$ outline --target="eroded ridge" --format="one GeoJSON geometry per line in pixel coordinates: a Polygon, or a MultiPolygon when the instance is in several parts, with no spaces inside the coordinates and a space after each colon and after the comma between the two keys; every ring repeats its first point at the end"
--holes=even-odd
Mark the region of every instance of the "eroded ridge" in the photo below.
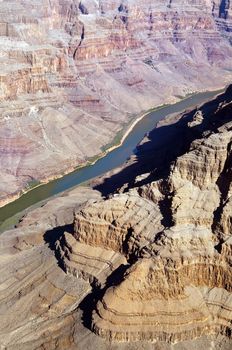
{"type": "Polygon", "coordinates": [[[231,200],[232,182],[231,150],[232,132],[232,90],[230,86],[224,94],[192,111],[170,116],[147,135],[138,147],[136,155],[121,167],[93,181],[99,191],[105,183],[115,186],[115,181],[122,177],[124,181],[118,190],[105,197],[98,191],[88,187],[81,186],[54,198],[44,205],[25,214],[17,228],[0,235],[0,310],[1,314],[0,331],[0,345],[3,349],[18,350],[71,350],[84,349],[123,350],[129,346],[133,350],[140,348],[170,350],[196,349],[201,347],[227,350],[231,348],[232,294],[231,258],[232,254],[232,204],[231,200]],[[164,134],[171,138],[169,142],[162,138],[164,134]]]}
{"type": "MultiPolygon", "coordinates": [[[[232,151],[231,147],[232,135],[232,104],[228,99],[223,102],[214,103],[214,107],[207,115],[205,108],[195,111],[185,125],[191,138],[191,143],[187,138],[182,146],[184,151],[176,160],[167,164],[168,170],[164,178],[137,187],[135,180],[133,187],[124,188],[124,193],[115,193],[107,199],[86,204],[75,214],[73,235],[62,246],[63,251],[62,260],[67,272],[81,276],[91,276],[91,281],[96,280],[102,289],[102,293],[92,312],[91,328],[95,333],[108,340],[117,342],[154,341],[177,342],[211,334],[231,335],[232,304],[232,276],[231,267],[232,239],[231,235],[232,215],[231,197],[232,185],[232,151]],[[125,266],[125,271],[115,285],[109,277],[113,269],[117,270],[121,263],[125,266]]],[[[231,96],[231,88],[226,92],[231,96]]]]}
{"type": "Polygon", "coordinates": [[[2,0],[0,4],[0,61],[1,65],[0,80],[0,200],[1,206],[18,197],[22,191],[42,181],[45,182],[71,171],[88,160],[102,153],[103,146],[117,143],[116,134],[130,124],[135,116],[155,106],[175,102],[187,94],[197,91],[219,89],[231,80],[231,1],[178,1],[141,1],[129,0],[125,1],[63,0],[30,0],[14,1],[2,0]]]}

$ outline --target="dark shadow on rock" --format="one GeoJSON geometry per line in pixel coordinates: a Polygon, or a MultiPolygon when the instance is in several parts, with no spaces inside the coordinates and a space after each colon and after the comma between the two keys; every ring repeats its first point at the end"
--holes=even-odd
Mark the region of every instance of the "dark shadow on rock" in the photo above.
{"type": "Polygon", "coordinates": [[[111,286],[115,286],[119,285],[122,281],[124,277],[124,275],[126,271],[130,265],[130,264],[125,265],[121,264],[117,269],[113,271],[107,279],[106,284],[106,288],[109,288],[111,286]]]}
{"type": "Polygon", "coordinates": [[[92,289],[92,290],[81,302],[78,307],[82,312],[82,322],[85,327],[91,330],[92,319],[92,315],[94,310],[96,307],[98,301],[103,297],[105,290],[105,289],[96,288],[96,287],[92,289]]]}
{"type": "MultiPolygon", "coordinates": [[[[222,246],[224,242],[223,233],[223,228],[219,225],[223,211],[223,209],[227,202],[230,188],[230,184],[232,183],[232,142],[228,144],[227,151],[227,159],[224,165],[224,168],[216,182],[220,191],[220,202],[213,214],[213,218],[212,231],[216,233],[218,237],[219,241],[219,242],[215,247],[215,249],[219,252],[221,252],[222,246]]],[[[232,110],[231,113],[232,115],[232,110]]]]}
{"type": "Polygon", "coordinates": [[[122,281],[124,277],[124,275],[126,271],[130,265],[125,265],[121,264],[117,269],[113,271],[111,275],[107,278],[106,285],[102,288],[93,284],[91,293],[90,293],[83,299],[79,305],[80,310],[82,310],[82,319],[83,325],[87,328],[91,330],[92,326],[91,327],[92,321],[92,316],[93,312],[96,308],[98,301],[102,299],[107,289],[112,286],[116,286],[120,284],[122,281]]]}
{"type": "MultiPolygon", "coordinates": [[[[93,311],[96,307],[97,302],[102,298],[107,288],[111,286],[115,286],[121,283],[125,272],[130,265],[125,265],[121,264],[116,270],[112,271],[111,275],[107,279],[105,286],[102,289],[95,281],[91,282],[92,290],[81,302],[78,307],[82,312],[82,319],[83,325],[89,329],[91,329],[91,325],[92,315],[93,311]]],[[[60,255],[59,249],[56,248],[57,241],[60,241],[60,245],[65,244],[66,243],[61,241],[64,239],[64,233],[66,232],[73,235],[74,229],[74,224],[67,224],[67,225],[56,227],[52,229],[45,232],[44,237],[44,241],[48,244],[49,248],[53,251],[57,261],[59,267],[66,272],[65,268],[63,264],[63,260],[60,255]]],[[[130,235],[130,231],[128,232],[128,239],[130,235]]]]}
{"type": "Polygon", "coordinates": [[[179,121],[173,124],[163,126],[153,129],[147,136],[147,141],[138,145],[136,149],[135,154],[121,169],[115,174],[103,179],[103,182],[93,187],[101,192],[103,196],[107,196],[113,193],[118,189],[124,186],[124,191],[134,186],[136,177],[146,173],[151,173],[146,179],[137,182],[135,186],[140,186],[165,177],[169,172],[170,166],[177,158],[188,151],[193,140],[201,138],[206,131],[215,132],[220,125],[231,119],[231,107],[228,106],[228,113],[218,111],[215,117],[214,113],[222,102],[230,102],[232,99],[232,85],[230,85],[224,94],[220,95],[213,100],[202,105],[200,109],[202,111],[204,118],[201,124],[189,128],[188,123],[197,111],[197,109],[184,113],[179,121]]]}
{"type": "MultiPolygon", "coordinates": [[[[182,119],[173,124],[154,129],[148,134],[148,138],[146,142],[138,146],[136,152],[136,162],[129,162],[116,174],[104,179],[103,183],[94,187],[96,189],[106,196],[112,193],[118,188],[128,183],[133,188],[136,176],[146,173],[151,174],[137,183],[136,185],[142,185],[163,178],[168,175],[171,164],[180,156],[188,151],[193,139],[201,138],[204,132],[208,130],[215,132],[219,126],[223,124],[227,119],[231,120],[231,106],[226,113],[222,113],[218,112],[215,118],[211,113],[216,110],[220,102],[232,100],[232,87],[230,87],[225,94],[211,102],[205,104],[200,108],[204,116],[204,120],[200,125],[188,128],[187,124],[192,118],[197,109],[183,115],[182,119]]],[[[82,301],[78,306],[82,313],[82,319],[83,325],[89,329],[92,329],[92,316],[98,302],[102,298],[109,287],[116,286],[121,283],[127,270],[131,264],[119,266],[107,279],[106,284],[102,289],[95,281],[91,284],[92,290],[82,301]]],[[[44,236],[45,241],[55,253],[59,265],[63,270],[62,260],[56,249],[56,244],[57,240],[62,240],[64,232],[68,232],[72,234],[74,229],[73,224],[60,227],[47,231],[44,236]]],[[[163,226],[170,226],[172,218],[168,211],[170,207],[168,187],[165,192],[166,197],[160,204],[160,208],[164,218],[165,222],[163,222],[163,226]]],[[[127,251],[127,244],[133,232],[130,228],[124,248],[127,251]]],[[[160,238],[161,233],[157,233],[156,239],[160,238]]]]}
{"type": "Polygon", "coordinates": [[[74,224],[72,223],[73,224],[68,224],[63,226],[59,226],[45,232],[44,236],[44,240],[48,245],[51,250],[54,251],[55,256],[57,260],[57,263],[60,268],[65,271],[65,270],[62,259],[59,252],[56,248],[56,243],[58,240],[62,240],[63,238],[64,233],[67,232],[72,234],[74,231],[74,224]]]}
{"type": "Polygon", "coordinates": [[[171,196],[167,194],[164,198],[163,200],[159,201],[159,208],[162,215],[162,217],[161,224],[165,227],[170,227],[174,225],[173,219],[173,215],[171,207],[172,198],[171,196]]]}

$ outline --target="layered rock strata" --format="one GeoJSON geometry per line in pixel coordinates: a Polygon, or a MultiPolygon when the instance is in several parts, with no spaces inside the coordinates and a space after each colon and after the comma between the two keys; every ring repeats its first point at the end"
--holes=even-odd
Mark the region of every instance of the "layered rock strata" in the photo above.
{"type": "MultiPolygon", "coordinates": [[[[82,258],[75,260],[72,254],[64,254],[63,262],[67,271],[73,273],[70,269],[70,265],[75,264],[77,270],[89,270],[91,264],[101,258],[103,250],[112,256],[112,264],[116,255],[124,256],[126,260],[124,264],[125,271],[120,280],[103,283],[102,296],[93,310],[91,328],[97,334],[109,341],[119,342],[144,341],[154,341],[177,342],[211,334],[222,334],[230,337],[232,314],[232,290],[231,259],[232,255],[231,222],[232,208],[231,204],[232,176],[232,103],[227,101],[232,92],[230,88],[223,103],[219,99],[214,102],[214,108],[207,112],[209,105],[179,120],[183,132],[187,135],[180,150],[176,149],[180,154],[175,161],[165,165],[167,169],[166,175],[162,179],[150,181],[143,185],[129,187],[125,193],[115,194],[110,198],[96,203],[88,204],[76,213],[72,244],[66,244],[66,250],[83,249],[84,254],[89,253],[88,262],[85,256],[85,269],[77,266],[82,263],[82,258]],[[99,254],[92,259],[92,251],[99,254]]],[[[92,270],[93,277],[98,279],[98,273],[92,270]]]]}
{"type": "Polygon", "coordinates": [[[85,0],[80,2],[75,0],[34,1],[0,1],[0,60],[1,64],[0,87],[0,204],[4,204],[38,181],[44,181],[66,173],[102,151],[103,146],[111,143],[117,133],[137,115],[143,111],[160,104],[177,101],[181,97],[190,92],[221,87],[231,79],[231,62],[232,50],[228,40],[231,26],[230,5],[212,1],[160,1],[153,3],[148,0],[141,2],[132,0],[124,1],[99,1],[85,0]]]}
{"type": "Polygon", "coordinates": [[[231,261],[232,253],[231,224],[232,158],[231,148],[232,140],[232,91],[230,87],[225,94],[193,111],[170,117],[168,122],[148,134],[138,147],[137,154],[120,169],[115,170],[110,179],[108,175],[100,181],[114,181],[123,175],[125,183],[118,191],[103,198],[99,192],[90,188],[80,187],[52,200],[24,216],[16,229],[4,233],[0,238],[1,267],[0,282],[0,345],[3,349],[18,350],[40,349],[53,350],[101,349],[106,350],[144,349],[177,350],[201,348],[227,350],[231,349],[232,291],[231,261]],[[169,135],[171,142],[167,143],[163,138],[162,130],[169,135]],[[157,146],[162,157],[158,157],[157,146]]]}
{"type": "Polygon", "coordinates": [[[69,230],[73,222],[73,210],[89,198],[100,199],[100,194],[87,188],[74,190],[70,193],[51,201],[44,206],[33,211],[24,218],[17,229],[3,233],[0,238],[0,254],[1,258],[0,277],[0,349],[22,350],[43,349],[49,350],[56,349],[77,349],[74,343],[73,336],[76,321],[76,317],[73,313],[86,294],[91,292],[90,284],[83,280],[64,273],[57,263],[57,259],[53,253],[55,242],[64,230],[69,230]]]}

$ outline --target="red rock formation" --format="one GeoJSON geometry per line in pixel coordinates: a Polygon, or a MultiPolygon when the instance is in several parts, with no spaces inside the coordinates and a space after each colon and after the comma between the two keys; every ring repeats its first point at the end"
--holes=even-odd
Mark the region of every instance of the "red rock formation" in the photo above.
{"type": "Polygon", "coordinates": [[[229,33],[231,24],[229,3],[225,2],[225,6],[217,2],[205,1],[160,1],[153,3],[149,0],[142,3],[134,0],[96,2],[92,0],[76,1],[71,0],[35,1],[0,1],[0,59],[1,63],[0,82],[0,137],[1,141],[0,168],[0,198],[1,204],[18,193],[31,179],[44,180],[66,172],[100,152],[102,146],[111,142],[117,132],[135,115],[158,104],[177,101],[178,97],[197,90],[218,88],[230,80],[232,50],[229,44],[229,33]]]}
{"type": "Polygon", "coordinates": [[[146,136],[139,148],[137,154],[120,169],[115,170],[111,179],[105,175],[102,181],[116,181],[121,171],[126,182],[125,172],[128,167],[131,174],[130,182],[106,198],[102,198],[99,192],[90,188],[78,187],[51,200],[43,206],[27,213],[16,229],[3,233],[0,237],[0,347],[14,350],[65,350],[88,349],[120,350],[157,349],[163,350],[204,349],[230,350],[232,342],[231,336],[232,304],[232,238],[231,234],[232,212],[232,122],[231,118],[232,104],[232,88],[227,93],[193,111],[170,117],[174,124],[164,127],[165,131],[172,129],[172,142],[162,144],[163,156],[160,163],[157,154],[156,137],[162,130],[156,129],[146,136]]]}

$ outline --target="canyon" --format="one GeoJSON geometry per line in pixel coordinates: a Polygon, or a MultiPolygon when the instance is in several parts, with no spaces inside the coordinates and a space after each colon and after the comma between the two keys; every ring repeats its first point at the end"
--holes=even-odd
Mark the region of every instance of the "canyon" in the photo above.
{"type": "Polygon", "coordinates": [[[14,200],[33,187],[59,177],[104,155],[112,146],[116,146],[134,122],[152,108],[177,102],[198,91],[215,91],[227,86],[224,92],[201,105],[169,115],[144,136],[129,159],[120,166],[79,186],[66,191],[23,213],[15,227],[2,233],[0,239],[0,349],[5,350],[127,350],[199,350],[230,350],[232,345],[232,136],[232,2],[228,0],[104,0],[0,0],[0,207],[14,200]]]}
{"type": "Polygon", "coordinates": [[[16,228],[5,232],[0,237],[0,312],[1,316],[0,331],[0,348],[14,350],[51,349],[105,349],[122,350],[126,349],[191,350],[202,348],[227,350],[231,349],[232,289],[231,263],[232,197],[232,85],[223,94],[197,108],[170,116],[144,137],[133,156],[120,167],[92,181],[90,185],[77,187],[49,201],[44,205],[25,214],[16,228]]]}
{"type": "Polygon", "coordinates": [[[1,206],[13,200],[31,187],[62,175],[84,164],[90,159],[103,153],[105,149],[116,142],[115,136],[120,132],[124,132],[137,117],[152,107],[177,101],[192,92],[218,89],[230,82],[232,65],[231,30],[231,1],[191,0],[180,1],[176,0],[159,1],[111,0],[102,1],[84,0],[31,0],[11,1],[1,0],[0,5],[0,60],[1,64],[0,83],[0,202],[1,206]]]}

